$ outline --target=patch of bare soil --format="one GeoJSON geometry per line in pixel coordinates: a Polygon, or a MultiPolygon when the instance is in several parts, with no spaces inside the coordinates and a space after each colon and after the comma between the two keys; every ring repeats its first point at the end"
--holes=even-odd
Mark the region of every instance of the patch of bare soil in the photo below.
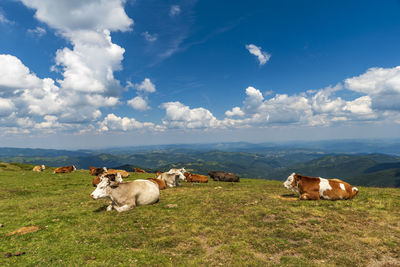
{"type": "Polygon", "coordinates": [[[372,261],[367,265],[370,267],[399,267],[400,265],[400,259],[398,258],[394,258],[388,255],[385,255],[380,258],[381,259],[376,259],[372,261]]]}
{"type": "Polygon", "coordinates": [[[39,230],[41,228],[38,226],[28,226],[26,227],[22,227],[14,231],[7,234],[7,236],[10,236],[16,234],[23,235],[29,233],[35,232],[39,230]]]}

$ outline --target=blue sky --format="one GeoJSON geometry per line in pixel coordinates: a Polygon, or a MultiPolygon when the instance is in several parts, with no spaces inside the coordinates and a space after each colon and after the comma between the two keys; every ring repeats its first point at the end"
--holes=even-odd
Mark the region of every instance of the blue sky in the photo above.
{"type": "Polygon", "coordinates": [[[30,0],[12,1],[2,0],[0,4],[0,146],[77,148],[151,144],[243,141],[256,142],[353,138],[391,138],[399,136],[400,124],[400,15],[400,1],[193,1],[116,0],[104,1],[30,0]]]}

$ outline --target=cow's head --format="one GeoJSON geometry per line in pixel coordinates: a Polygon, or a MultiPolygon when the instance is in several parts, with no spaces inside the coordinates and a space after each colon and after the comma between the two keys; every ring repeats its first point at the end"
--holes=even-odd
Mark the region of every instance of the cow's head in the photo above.
{"type": "Polygon", "coordinates": [[[94,199],[106,198],[108,197],[107,188],[108,187],[114,188],[119,186],[119,184],[123,181],[121,176],[118,172],[117,174],[107,174],[101,175],[99,176],[100,180],[100,183],[98,183],[96,188],[92,193],[90,196],[94,199]]]}
{"type": "Polygon", "coordinates": [[[296,173],[292,173],[283,184],[285,188],[289,189],[293,191],[298,192],[298,184],[297,186],[298,175],[296,173]]]}
{"type": "Polygon", "coordinates": [[[73,164],[72,166],[74,171],[76,171],[76,168],[73,164]]]}
{"type": "Polygon", "coordinates": [[[45,170],[45,165],[41,165],[41,169],[42,171],[45,170]]]}

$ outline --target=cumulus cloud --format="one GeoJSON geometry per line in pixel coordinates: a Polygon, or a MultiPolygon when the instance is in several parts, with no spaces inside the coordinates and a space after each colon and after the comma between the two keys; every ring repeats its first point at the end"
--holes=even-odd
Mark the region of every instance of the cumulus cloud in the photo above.
{"type": "Polygon", "coordinates": [[[244,116],[245,114],[241,109],[240,107],[235,107],[231,110],[229,110],[225,112],[225,114],[227,117],[240,116],[244,116]]]}
{"type": "Polygon", "coordinates": [[[168,128],[187,128],[191,129],[200,128],[214,128],[218,127],[219,122],[218,121],[209,110],[202,108],[197,108],[191,109],[190,107],[183,104],[179,102],[166,102],[168,103],[163,103],[160,107],[166,110],[166,115],[162,121],[163,125],[168,128]]]}
{"type": "Polygon", "coordinates": [[[253,44],[248,44],[250,45],[246,45],[246,48],[250,53],[251,54],[257,57],[258,61],[259,61],[259,65],[261,66],[268,62],[271,56],[269,53],[262,51],[262,48],[257,46],[253,44]]]}
{"type": "Polygon", "coordinates": [[[157,40],[158,38],[158,34],[151,34],[147,31],[145,32],[143,32],[142,35],[147,40],[145,41],[152,42],[153,42],[157,40]]]}
{"type": "Polygon", "coordinates": [[[174,17],[180,14],[181,13],[181,9],[179,5],[172,5],[170,8],[169,12],[169,16],[172,17],[174,17]]]}
{"type": "Polygon", "coordinates": [[[43,36],[48,32],[45,31],[47,30],[39,26],[34,29],[28,29],[27,31],[28,33],[33,35],[39,37],[39,38],[43,36]]]}
{"type": "Polygon", "coordinates": [[[136,110],[143,111],[150,109],[150,108],[147,103],[147,100],[145,99],[141,96],[136,96],[136,97],[128,101],[128,105],[132,107],[132,108],[136,110]]]}
{"type": "Polygon", "coordinates": [[[135,84],[135,86],[134,86],[137,90],[142,91],[146,93],[154,93],[156,91],[156,87],[155,86],[151,81],[149,78],[145,78],[140,84],[135,84]]]}
{"type": "Polygon", "coordinates": [[[113,114],[108,114],[100,124],[100,131],[106,132],[107,131],[129,131],[137,129],[140,129],[148,127],[154,127],[154,123],[143,123],[139,122],[133,118],[123,117],[119,117],[112,113],[113,114]]]}

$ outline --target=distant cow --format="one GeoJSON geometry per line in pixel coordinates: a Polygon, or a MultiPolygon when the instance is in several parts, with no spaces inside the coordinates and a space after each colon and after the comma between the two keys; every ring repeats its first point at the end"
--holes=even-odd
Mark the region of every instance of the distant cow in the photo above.
{"type": "Polygon", "coordinates": [[[136,167],[135,169],[134,167],[134,171],[138,173],[146,173],[146,171],[142,169],[136,167]]]}
{"type": "Polygon", "coordinates": [[[152,178],[145,178],[148,180],[153,182],[157,184],[159,188],[159,190],[162,190],[167,188],[165,181],[161,180],[162,179],[152,178]]]}
{"type": "Polygon", "coordinates": [[[98,168],[90,166],[89,169],[91,175],[93,176],[97,176],[103,173],[107,172],[107,168],[106,167],[100,168],[98,168]]]}
{"type": "Polygon", "coordinates": [[[160,193],[159,188],[155,183],[148,180],[137,180],[121,183],[116,181],[112,181],[106,177],[102,177],[100,182],[90,196],[94,199],[107,198],[111,199],[111,204],[107,207],[107,211],[112,211],[110,210],[115,209],[119,212],[126,211],[131,209],[137,206],[154,204],[159,201],[159,197],[160,193]]]}
{"type": "Polygon", "coordinates": [[[106,173],[109,174],[115,174],[120,173],[122,177],[122,178],[126,178],[130,176],[130,175],[127,171],[123,170],[109,169],[108,169],[106,173]]]}
{"type": "Polygon", "coordinates": [[[208,183],[208,179],[207,176],[197,174],[193,174],[189,172],[185,172],[186,181],[189,183],[208,183]]]}
{"type": "Polygon", "coordinates": [[[69,173],[76,170],[76,168],[73,164],[72,166],[59,167],[54,170],[53,173],[69,173]]]}
{"type": "Polygon", "coordinates": [[[161,173],[158,177],[157,175],[157,179],[160,179],[164,181],[168,187],[171,187],[180,186],[179,181],[185,180],[185,176],[181,173],[172,173],[164,172],[166,173],[161,173]]]}
{"type": "Polygon", "coordinates": [[[122,182],[123,180],[120,173],[114,174],[110,174],[104,173],[106,174],[101,174],[92,179],[92,185],[95,187],[100,183],[102,178],[105,177],[109,178],[112,181],[122,182]]]}
{"type": "Polygon", "coordinates": [[[292,173],[287,179],[284,183],[284,187],[300,194],[300,200],[314,200],[325,199],[332,200],[347,199],[351,199],[355,197],[358,193],[358,189],[345,182],[338,179],[327,179],[319,177],[302,176],[301,174],[292,173]]]}
{"type": "Polygon", "coordinates": [[[211,171],[207,174],[215,181],[232,182],[239,182],[240,180],[240,179],[236,174],[227,172],[219,171],[211,171]]]}
{"type": "Polygon", "coordinates": [[[34,167],[32,170],[32,171],[37,172],[41,172],[45,170],[45,165],[37,166],[39,165],[35,166],[34,167]]]}

